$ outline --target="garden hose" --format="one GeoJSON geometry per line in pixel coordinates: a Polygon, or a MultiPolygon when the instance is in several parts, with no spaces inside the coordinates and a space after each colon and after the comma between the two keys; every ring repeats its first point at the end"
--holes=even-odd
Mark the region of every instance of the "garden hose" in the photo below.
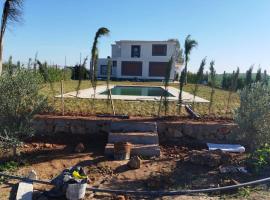
{"type": "MultiPolygon", "coordinates": [[[[87,187],[88,192],[89,191],[96,192],[110,193],[120,195],[124,195],[145,196],[153,196],[157,197],[164,196],[169,196],[184,195],[200,193],[209,193],[228,190],[237,189],[242,187],[261,184],[270,181],[270,177],[267,178],[261,179],[244,183],[228,186],[213,188],[202,189],[188,190],[167,191],[148,191],[120,190],[108,189],[104,189],[93,187],[87,187]]],[[[7,177],[5,178],[15,179],[28,182],[34,182],[44,184],[54,185],[49,181],[39,180],[34,180],[22,177],[11,175],[6,174],[0,172],[0,176],[7,177]]]]}

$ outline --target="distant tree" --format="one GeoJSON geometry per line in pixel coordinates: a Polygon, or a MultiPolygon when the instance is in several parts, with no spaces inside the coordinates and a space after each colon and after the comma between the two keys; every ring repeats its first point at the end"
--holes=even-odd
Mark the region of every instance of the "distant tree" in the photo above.
{"type": "Polygon", "coordinates": [[[209,115],[211,112],[212,106],[214,101],[214,97],[216,84],[216,70],[214,68],[215,63],[216,62],[212,61],[210,63],[210,79],[211,93],[209,107],[209,115]]]}
{"type": "Polygon", "coordinates": [[[262,75],[261,68],[260,68],[257,70],[256,77],[255,81],[257,82],[261,82],[262,80],[262,75]]]}
{"type": "Polygon", "coordinates": [[[239,66],[236,71],[237,72],[233,71],[233,72],[231,80],[229,92],[228,96],[227,103],[226,113],[228,113],[229,108],[231,101],[231,97],[233,92],[236,92],[238,85],[237,86],[240,71],[239,68],[239,66]]]}
{"type": "Polygon", "coordinates": [[[195,98],[197,95],[198,90],[199,88],[199,84],[201,84],[203,79],[204,71],[204,67],[206,63],[206,56],[201,62],[199,69],[196,76],[196,82],[193,92],[193,101],[192,106],[195,111],[195,98]]]}
{"type": "Polygon", "coordinates": [[[183,101],[182,98],[183,88],[185,81],[185,76],[186,78],[185,71],[186,70],[182,70],[180,76],[179,85],[180,93],[179,91],[178,102],[178,115],[180,115],[183,101]]]}
{"type": "Polygon", "coordinates": [[[15,22],[20,22],[21,20],[22,12],[23,0],[5,0],[4,3],[3,7],[1,23],[0,38],[0,76],[2,73],[3,53],[3,42],[4,36],[6,29],[9,24],[13,24],[15,22]]]}
{"type": "Polygon", "coordinates": [[[185,58],[184,56],[185,66],[184,70],[185,76],[185,84],[187,84],[187,70],[189,59],[190,61],[190,56],[192,49],[196,47],[197,45],[198,47],[198,42],[195,40],[191,39],[191,35],[188,35],[185,40],[185,47],[184,54],[185,58]]]}
{"type": "Polygon", "coordinates": [[[77,98],[79,93],[82,80],[84,79],[87,73],[85,73],[86,67],[86,65],[88,57],[86,57],[83,62],[83,63],[77,66],[78,72],[77,71],[78,75],[77,73],[78,78],[77,81],[78,79],[78,84],[76,90],[76,96],[77,98]]]}
{"type": "Polygon", "coordinates": [[[250,86],[253,82],[252,76],[253,66],[253,65],[247,70],[246,74],[245,83],[246,86],[250,86]]]}
{"type": "Polygon", "coordinates": [[[266,70],[264,70],[263,79],[263,84],[268,86],[269,84],[269,78],[266,70]]]}
{"type": "Polygon", "coordinates": [[[237,89],[240,90],[244,88],[245,86],[245,82],[244,78],[240,77],[239,77],[237,81],[237,89]]]}
{"type": "Polygon", "coordinates": [[[12,56],[10,56],[8,62],[8,68],[7,70],[10,76],[11,75],[13,74],[13,68],[14,70],[13,64],[13,60],[12,56]]]}
{"type": "Polygon", "coordinates": [[[161,99],[158,115],[159,116],[160,116],[161,104],[161,102],[163,102],[165,114],[165,116],[167,116],[169,108],[168,92],[168,88],[169,84],[171,71],[173,62],[173,57],[171,57],[166,67],[165,75],[164,80],[164,86],[165,90],[163,90],[163,95],[162,93],[161,99]]]}
{"type": "Polygon", "coordinates": [[[98,60],[98,44],[99,38],[103,36],[108,35],[110,31],[106,28],[104,27],[100,27],[102,28],[99,28],[95,35],[92,47],[91,54],[90,72],[91,78],[91,83],[94,90],[94,99],[95,97],[96,90],[97,78],[97,72],[98,68],[97,64],[98,60]]]}
{"type": "Polygon", "coordinates": [[[227,79],[227,75],[225,71],[224,71],[222,79],[221,87],[224,89],[226,88],[227,79]]]}
{"type": "Polygon", "coordinates": [[[19,69],[21,68],[21,64],[20,61],[17,61],[17,63],[16,68],[19,69]]]}

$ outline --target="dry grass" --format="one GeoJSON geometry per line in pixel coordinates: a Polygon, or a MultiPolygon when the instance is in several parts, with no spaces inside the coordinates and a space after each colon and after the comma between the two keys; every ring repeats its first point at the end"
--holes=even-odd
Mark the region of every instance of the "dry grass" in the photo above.
{"type": "MultiPolygon", "coordinates": [[[[111,111],[107,106],[106,100],[95,100],[95,103],[93,107],[93,100],[89,99],[74,99],[70,98],[65,100],[65,113],[73,115],[84,115],[99,114],[110,113],[111,111]]],[[[159,102],[139,101],[131,101],[115,100],[114,103],[117,114],[126,114],[134,116],[153,116],[157,115],[158,111],[159,102]]],[[[231,101],[227,114],[226,113],[227,101],[229,93],[230,92],[219,89],[216,89],[213,106],[213,113],[211,113],[211,116],[220,117],[232,117],[234,111],[239,105],[239,97],[237,93],[233,93],[231,101]]],[[[61,103],[60,99],[54,97],[54,95],[60,94],[60,83],[53,83],[53,88],[54,92],[53,93],[49,84],[44,85],[40,92],[48,97],[50,104],[53,105],[56,114],[61,113],[61,103]]],[[[160,82],[135,82],[123,81],[121,82],[111,82],[111,84],[132,85],[146,85],[148,86],[153,85],[157,86],[163,84],[160,82]]],[[[78,81],[64,81],[64,89],[65,93],[75,91],[78,85],[78,81]]],[[[203,98],[208,99],[210,98],[211,88],[207,86],[200,86],[197,95],[203,98]]],[[[208,110],[208,104],[201,104],[197,103],[199,104],[195,104],[195,111],[203,115],[209,115],[208,110]]],[[[169,106],[169,115],[177,115],[177,105],[175,102],[171,102],[169,106]]],[[[184,87],[184,91],[192,93],[195,85],[189,84],[184,87]]],[[[82,81],[80,89],[85,89],[90,87],[90,81],[82,81]]],[[[178,88],[178,83],[171,83],[170,85],[174,87],[178,88]]],[[[102,85],[106,82],[102,81],[98,81],[98,85],[102,85]]],[[[181,115],[186,115],[183,111],[181,115]]]]}

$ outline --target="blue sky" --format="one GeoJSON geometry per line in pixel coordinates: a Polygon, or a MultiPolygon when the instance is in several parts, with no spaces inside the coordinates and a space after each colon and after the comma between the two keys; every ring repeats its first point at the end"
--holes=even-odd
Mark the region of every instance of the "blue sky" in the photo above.
{"type": "Polygon", "coordinates": [[[209,64],[210,60],[215,59],[217,72],[221,73],[225,70],[229,72],[239,66],[241,71],[245,72],[250,65],[255,64],[255,70],[259,65],[270,73],[270,0],[264,0],[140,0],[49,0],[25,0],[24,13],[24,22],[12,28],[6,32],[4,45],[4,60],[12,55],[14,59],[25,62],[38,51],[40,60],[63,65],[66,56],[68,65],[78,64],[81,52],[83,57],[89,55],[94,34],[98,28],[104,26],[110,29],[110,36],[101,39],[99,47],[100,51],[100,57],[107,57],[110,53],[110,46],[114,41],[124,39],[137,40],[164,40],[177,37],[182,45],[187,34],[191,34],[200,44],[191,54],[190,71],[197,71],[202,58],[206,56],[209,64]]]}

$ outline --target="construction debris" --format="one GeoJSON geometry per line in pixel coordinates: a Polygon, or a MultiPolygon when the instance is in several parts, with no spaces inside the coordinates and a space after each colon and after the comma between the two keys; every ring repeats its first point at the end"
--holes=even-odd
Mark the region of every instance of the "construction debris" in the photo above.
{"type": "Polygon", "coordinates": [[[20,182],[18,186],[17,194],[16,196],[16,200],[32,200],[33,194],[33,183],[27,182],[20,182]]]}
{"type": "Polygon", "coordinates": [[[231,152],[240,153],[244,153],[245,151],[245,147],[237,144],[221,144],[207,143],[207,145],[210,151],[211,150],[215,150],[219,149],[225,152],[231,152]]]}

